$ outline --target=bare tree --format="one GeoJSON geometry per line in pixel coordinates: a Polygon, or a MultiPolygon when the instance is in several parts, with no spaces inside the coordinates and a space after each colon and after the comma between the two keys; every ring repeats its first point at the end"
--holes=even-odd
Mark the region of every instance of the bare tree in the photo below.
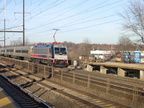
{"type": "Polygon", "coordinates": [[[82,55],[84,55],[89,56],[90,52],[91,49],[92,51],[92,47],[89,40],[86,38],[83,43],[81,43],[78,50],[79,50],[79,54],[82,55]]]}
{"type": "Polygon", "coordinates": [[[133,42],[131,41],[129,37],[125,36],[121,36],[120,38],[119,36],[118,44],[116,49],[119,51],[128,51],[135,50],[135,46],[133,42]]]}
{"type": "MultiPolygon", "coordinates": [[[[14,40],[10,42],[10,46],[23,46],[23,42],[21,38],[16,39],[18,40],[14,40]]],[[[26,39],[25,43],[26,47],[28,45],[30,45],[30,43],[28,39],[26,39]]]]}
{"type": "Polygon", "coordinates": [[[79,59],[78,58],[80,55],[89,56],[90,52],[91,49],[92,51],[92,47],[93,45],[89,43],[91,42],[87,39],[85,39],[82,43],[78,44],[77,44],[70,42],[65,42],[67,41],[63,42],[68,48],[68,53],[69,51],[68,55],[69,53],[69,57],[72,61],[73,60],[79,59]]]}
{"type": "Polygon", "coordinates": [[[129,4],[131,4],[127,7],[128,8],[123,11],[125,12],[120,14],[120,15],[124,20],[125,21],[123,25],[123,28],[129,32],[130,32],[134,33],[132,35],[136,37],[135,43],[140,42],[144,43],[144,0],[132,0],[134,1],[130,1],[129,4]]]}
{"type": "Polygon", "coordinates": [[[10,42],[10,46],[22,46],[23,44],[21,39],[19,38],[16,40],[14,40],[10,42]]]}

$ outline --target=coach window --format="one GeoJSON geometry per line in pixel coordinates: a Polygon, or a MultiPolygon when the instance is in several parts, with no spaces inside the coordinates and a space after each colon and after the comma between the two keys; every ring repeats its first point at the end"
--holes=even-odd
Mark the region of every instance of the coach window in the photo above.
{"type": "Polygon", "coordinates": [[[21,53],[21,50],[16,50],[16,53],[21,53]]]}
{"type": "Polygon", "coordinates": [[[28,53],[28,50],[22,50],[22,53],[28,53]]]}
{"type": "Polygon", "coordinates": [[[13,52],[15,50],[11,49],[10,48],[9,52],[13,52]]]}

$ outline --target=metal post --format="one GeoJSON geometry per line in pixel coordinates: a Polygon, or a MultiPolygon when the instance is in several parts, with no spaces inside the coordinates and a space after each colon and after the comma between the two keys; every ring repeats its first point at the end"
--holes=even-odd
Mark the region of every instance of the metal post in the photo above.
{"type": "Polygon", "coordinates": [[[5,33],[6,27],[6,19],[4,19],[4,48],[6,45],[6,31],[5,33]]]}
{"type": "Polygon", "coordinates": [[[74,71],[73,74],[73,84],[75,84],[75,76],[76,76],[74,71]]]}
{"type": "Polygon", "coordinates": [[[23,46],[25,46],[25,0],[23,0],[23,46]]]}
{"type": "Polygon", "coordinates": [[[32,73],[34,73],[34,63],[32,63],[32,73]]]}
{"type": "Polygon", "coordinates": [[[46,66],[44,66],[44,71],[43,78],[45,78],[46,66]]]}
{"type": "Polygon", "coordinates": [[[54,75],[54,70],[52,66],[51,70],[52,68],[52,79],[54,75]]]}
{"type": "Polygon", "coordinates": [[[23,67],[20,65],[22,65],[19,59],[19,67],[23,67]]]}
{"type": "Polygon", "coordinates": [[[90,88],[90,74],[88,74],[88,83],[87,87],[90,88]]]}
{"type": "Polygon", "coordinates": [[[137,106],[138,98],[138,88],[137,84],[133,84],[133,104],[134,108],[138,107],[137,106]]]}
{"type": "Polygon", "coordinates": [[[4,48],[6,45],[6,31],[5,33],[6,29],[6,0],[4,2],[4,48]]]}
{"type": "Polygon", "coordinates": [[[29,61],[28,63],[28,71],[29,69],[29,61]]]}
{"type": "Polygon", "coordinates": [[[39,68],[40,68],[38,63],[37,65],[36,63],[37,67],[37,73],[39,73],[39,68]]]}
{"type": "Polygon", "coordinates": [[[110,90],[110,80],[111,79],[107,78],[107,82],[106,91],[107,96],[108,95],[110,90]]]}
{"type": "Polygon", "coordinates": [[[63,80],[63,71],[61,71],[61,80],[63,80]]]}

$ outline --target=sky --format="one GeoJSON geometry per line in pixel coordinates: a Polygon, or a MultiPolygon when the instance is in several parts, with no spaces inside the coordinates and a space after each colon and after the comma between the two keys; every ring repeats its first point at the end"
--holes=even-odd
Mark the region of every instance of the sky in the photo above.
{"type": "MultiPolygon", "coordinates": [[[[90,43],[101,44],[117,44],[119,38],[122,34],[122,25],[123,21],[119,15],[120,12],[121,14],[124,10],[129,4],[129,0],[25,0],[25,39],[33,43],[46,42],[52,42],[54,41],[53,36],[55,32],[55,29],[59,29],[58,30],[55,35],[56,41],[61,42],[67,41],[68,42],[81,43],[86,41],[87,39],[90,43]]],[[[0,30],[4,30],[4,18],[6,21],[6,30],[15,31],[22,31],[23,29],[23,0],[0,0],[0,30]]],[[[11,41],[17,40],[21,40],[23,39],[23,35],[22,33],[18,33],[10,32],[11,33],[6,33],[6,45],[9,45],[11,41]]],[[[0,32],[0,40],[4,40],[4,33],[0,32]]],[[[0,45],[2,45],[4,41],[0,41],[0,45]]]]}

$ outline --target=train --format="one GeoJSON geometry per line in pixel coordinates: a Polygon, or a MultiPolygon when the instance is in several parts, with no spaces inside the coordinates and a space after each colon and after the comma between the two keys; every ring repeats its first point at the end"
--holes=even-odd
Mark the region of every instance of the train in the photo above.
{"type": "Polygon", "coordinates": [[[10,47],[0,48],[0,55],[2,56],[14,58],[22,60],[27,60],[31,62],[39,63],[43,63],[46,64],[50,66],[58,66],[67,67],[69,65],[68,62],[68,51],[66,46],[59,42],[54,42],[50,44],[38,44],[31,46],[24,46],[10,47]]]}
{"type": "Polygon", "coordinates": [[[132,63],[144,63],[144,51],[117,51],[119,52],[113,51],[99,50],[92,50],[91,52],[90,50],[90,55],[96,58],[95,59],[94,61],[99,62],[104,62],[108,61],[117,62],[132,63]]]}
{"type": "Polygon", "coordinates": [[[130,51],[128,52],[117,52],[115,57],[115,61],[117,62],[121,62],[132,63],[143,63],[144,61],[143,57],[144,59],[144,52],[142,51],[130,51]]]}

